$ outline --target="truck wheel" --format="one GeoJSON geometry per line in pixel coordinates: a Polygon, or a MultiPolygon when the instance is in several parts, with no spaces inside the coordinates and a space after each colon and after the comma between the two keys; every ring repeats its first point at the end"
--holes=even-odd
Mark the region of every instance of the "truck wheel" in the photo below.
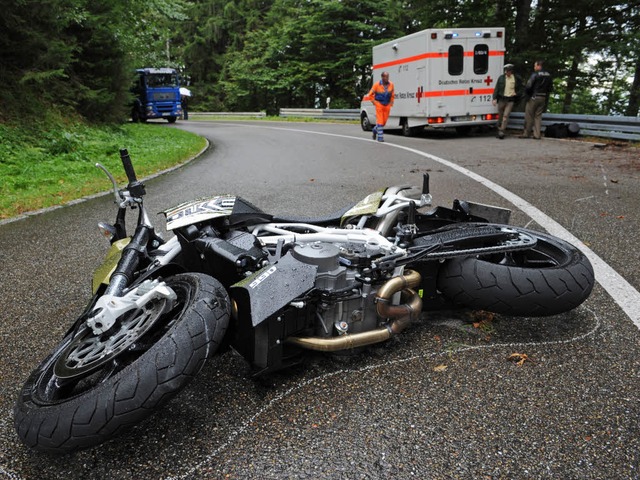
{"type": "Polygon", "coordinates": [[[169,123],[175,123],[177,118],[176,116],[170,116],[172,117],[168,117],[167,119],[169,123]]]}
{"type": "Polygon", "coordinates": [[[361,116],[361,124],[362,130],[367,132],[372,131],[373,127],[366,113],[362,113],[361,116]]]}

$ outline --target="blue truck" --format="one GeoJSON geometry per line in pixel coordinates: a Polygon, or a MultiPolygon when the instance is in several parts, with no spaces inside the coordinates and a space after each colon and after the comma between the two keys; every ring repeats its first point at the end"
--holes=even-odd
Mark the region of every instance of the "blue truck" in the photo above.
{"type": "Polygon", "coordinates": [[[144,122],[150,119],[166,119],[170,123],[174,123],[182,114],[179,74],[174,68],[143,68],[136,70],[137,77],[132,91],[135,97],[132,109],[131,116],[133,122],[144,122]]]}

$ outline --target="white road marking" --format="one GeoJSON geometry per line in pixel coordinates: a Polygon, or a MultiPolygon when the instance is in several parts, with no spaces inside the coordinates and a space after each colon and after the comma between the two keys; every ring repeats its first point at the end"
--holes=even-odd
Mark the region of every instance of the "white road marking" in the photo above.
{"type": "MultiPolygon", "coordinates": [[[[501,196],[528,215],[551,234],[571,243],[584,252],[591,262],[594,268],[596,279],[640,330],[640,293],[612,268],[576,237],[554,220],[537,208],[520,197],[495,183],[467,169],[445,159],[406,146],[384,143],[385,147],[399,148],[429,159],[453,169],[478,182],[501,196]]],[[[200,462],[190,468],[188,472],[165,478],[185,478],[203,466],[218,453],[230,446],[235,438],[243,434],[252,423],[273,405],[305,387],[329,377],[351,373],[359,374],[375,369],[420,359],[435,358],[444,352],[432,352],[428,354],[421,354],[380,364],[367,366],[357,370],[341,370],[303,381],[295,385],[275,397],[244,422],[228,436],[226,440],[200,462]]],[[[464,347],[446,354],[459,353],[474,350],[504,347],[521,347],[566,344],[576,342],[593,335],[600,328],[600,320],[594,312],[590,310],[596,319],[595,326],[586,333],[570,339],[558,341],[501,344],[464,347]]],[[[338,137],[371,143],[370,139],[345,135],[277,127],[260,127],[265,128],[338,137]]],[[[0,465],[0,474],[11,479],[22,479],[20,475],[0,465]]],[[[236,127],[240,124],[230,124],[236,127]]]]}
{"type": "MultiPolygon", "coordinates": [[[[609,294],[636,326],[640,330],[640,293],[625,279],[586,245],[561,225],[536,207],[517,195],[492,181],[466,168],[460,166],[452,162],[428,153],[412,148],[395,144],[385,143],[379,146],[401,149],[429,159],[452,169],[476,181],[501,196],[530,217],[549,233],[572,244],[581,250],[590,261],[594,269],[596,280],[609,294]]],[[[262,127],[295,132],[331,136],[371,143],[372,139],[338,134],[278,127],[262,127]]]]}

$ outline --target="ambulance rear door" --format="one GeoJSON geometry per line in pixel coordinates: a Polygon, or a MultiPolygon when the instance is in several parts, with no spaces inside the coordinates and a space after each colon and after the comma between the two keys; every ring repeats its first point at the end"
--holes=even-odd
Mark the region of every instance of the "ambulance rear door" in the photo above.
{"type": "Polygon", "coordinates": [[[429,70],[429,90],[426,94],[430,104],[429,117],[445,117],[448,126],[477,123],[487,119],[486,115],[496,111],[492,104],[493,89],[502,69],[504,53],[504,28],[469,29],[437,30],[437,39],[432,42],[438,54],[431,61],[434,67],[429,70]]]}

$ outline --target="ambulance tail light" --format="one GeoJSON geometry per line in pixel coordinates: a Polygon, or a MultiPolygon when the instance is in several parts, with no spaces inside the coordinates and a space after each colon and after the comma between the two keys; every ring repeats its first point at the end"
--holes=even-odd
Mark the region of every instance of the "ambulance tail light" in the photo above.
{"type": "Polygon", "coordinates": [[[437,33],[433,32],[431,34],[431,39],[433,40],[437,39],[437,33]]]}
{"type": "Polygon", "coordinates": [[[445,118],[443,117],[428,117],[428,124],[441,124],[445,123],[445,118]]]}
{"type": "Polygon", "coordinates": [[[497,37],[500,38],[504,37],[503,36],[503,32],[502,31],[498,31],[497,33],[497,37]]]}
{"type": "Polygon", "coordinates": [[[494,114],[488,114],[482,115],[482,119],[485,120],[498,120],[499,115],[496,113],[492,113],[494,114]]]}

